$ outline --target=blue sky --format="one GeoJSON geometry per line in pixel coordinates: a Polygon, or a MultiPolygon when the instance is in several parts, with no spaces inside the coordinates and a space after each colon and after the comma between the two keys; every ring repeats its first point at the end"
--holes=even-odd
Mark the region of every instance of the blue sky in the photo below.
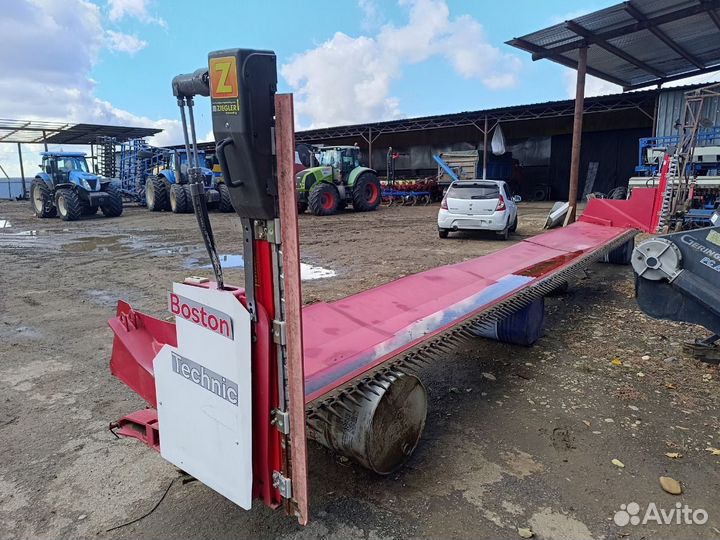
{"type": "MultiPolygon", "coordinates": [[[[164,132],[150,141],[157,146],[182,142],[176,103],[170,92],[171,77],[206,65],[208,51],[236,47],[273,49],[278,55],[279,91],[294,92],[297,129],[464,111],[569,98],[573,94],[574,72],[549,61],[532,62],[528,54],[503,44],[507,40],[616,3],[602,0],[576,1],[564,0],[491,2],[487,0],[275,0],[215,0],[203,4],[187,0],[5,0],[0,25],[0,118],[160,127],[164,132]]],[[[197,100],[198,135],[201,140],[211,140],[208,100],[197,100]]],[[[14,176],[20,171],[13,147],[0,144],[0,163],[14,176]]],[[[620,91],[619,87],[588,77],[587,95],[620,91]]],[[[36,168],[38,146],[27,145],[23,149],[27,171],[36,168]]]]}
{"type": "MultiPolygon", "coordinates": [[[[210,9],[200,9],[197,3],[185,0],[157,0],[148,5],[148,12],[166,22],[166,28],[130,17],[111,23],[109,27],[147,41],[146,47],[131,56],[105,49],[90,75],[97,83],[95,94],[115,106],[149,118],[175,118],[176,107],[170,92],[170,80],[175,74],[204,65],[209,50],[238,46],[273,49],[277,53],[280,66],[288,62],[293,56],[318,47],[341,31],[351,37],[375,35],[383,24],[404,25],[408,18],[408,6],[389,1],[375,2],[375,16],[369,18],[359,3],[351,0],[299,2],[289,1],[215,1],[210,9]]],[[[578,3],[567,0],[544,2],[521,0],[512,2],[512,10],[503,2],[447,0],[451,17],[469,15],[483,26],[488,43],[515,57],[522,63],[516,86],[500,89],[489,89],[476,79],[467,79],[457,74],[444,58],[435,56],[422,62],[401,67],[402,74],[391,83],[391,94],[398,99],[401,116],[416,116],[567,98],[568,93],[567,70],[548,61],[532,62],[529,55],[504,45],[504,41],[578,14],[578,3]]],[[[592,1],[583,3],[583,10],[591,11],[611,4],[612,2],[592,1]]],[[[280,90],[292,90],[280,76],[280,90]]],[[[345,69],[353,71],[353,60],[349,58],[345,69]]]]}

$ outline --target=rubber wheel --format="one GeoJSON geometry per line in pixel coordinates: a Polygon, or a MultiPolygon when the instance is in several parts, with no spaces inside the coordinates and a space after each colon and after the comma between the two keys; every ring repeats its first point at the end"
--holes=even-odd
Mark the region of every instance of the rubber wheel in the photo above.
{"type": "Polygon", "coordinates": [[[514,232],[517,230],[518,224],[518,219],[517,215],[516,215],[512,224],[510,227],[510,232],[514,232]]]}
{"type": "Polygon", "coordinates": [[[499,233],[500,239],[504,241],[508,240],[510,235],[510,227],[506,227],[504,230],[499,233]]]}
{"type": "Polygon", "coordinates": [[[308,208],[308,204],[305,202],[298,202],[297,208],[298,210],[298,214],[301,214],[305,212],[308,208]]]}
{"type": "Polygon", "coordinates": [[[371,211],[377,209],[381,201],[381,188],[379,180],[374,174],[365,172],[355,182],[352,195],[353,207],[356,211],[371,211]]]}
{"type": "Polygon", "coordinates": [[[148,209],[152,211],[160,211],[169,209],[169,196],[166,184],[163,178],[155,176],[147,178],[145,189],[145,199],[148,209]]]}
{"type": "Polygon", "coordinates": [[[121,194],[116,187],[112,185],[108,185],[104,191],[109,195],[100,206],[102,213],[107,217],[119,217],[123,212],[123,203],[121,194]]]}
{"type": "Polygon", "coordinates": [[[339,198],[339,193],[336,187],[331,184],[323,182],[315,185],[310,192],[309,197],[308,206],[311,212],[317,216],[323,216],[335,214],[338,210],[339,198]]]}
{"type": "Polygon", "coordinates": [[[171,211],[174,213],[186,213],[188,204],[187,193],[184,185],[172,184],[170,188],[169,198],[171,211]]]}
{"type": "Polygon", "coordinates": [[[35,178],[32,182],[30,190],[30,199],[32,208],[36,216],[42,218],[47,218],[54,217],[58,214],[54,203],[52,191],[43,180],[39,178],[35,178]]]}
{"type": "Polygon", "coordinates": [[[76,192],[70,189],[59,189],[56,194],[56,206],[61,219],[65,221],[76,221],[82,217],[82,204],[76,192]]]}
{"type": "Polygon", "coordinates": [[[218,191],[220,196],[220,200],[218,206],[219,211],[224,213],[233,212],[235,208],[233,207],[229,189],[226,184],[220,182],[217,186],[218,191]]]}
{"type": "Polygon", "coordinates": [[[438,232],[439,238],[443,239],[448,238],[449,232],[448,230],[443,229],[439,229],[438,232]]]}

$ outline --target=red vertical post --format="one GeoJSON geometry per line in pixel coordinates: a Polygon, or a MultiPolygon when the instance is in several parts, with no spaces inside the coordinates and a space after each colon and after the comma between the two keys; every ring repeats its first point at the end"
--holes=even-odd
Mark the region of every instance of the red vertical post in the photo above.
{"type": "Polygon", "coordinates": [[[292,497],[295,506],[293,510],[302,526],[308,522],[308,477],[303,347],[302,336],[302,312],[298,219],[297,212],[297,195],[294,178],[295,152],[293,94],[277,94],[275,98],[276,122],[276,148],[283,273],[284,277],[284,296],[287,362],[287,391],[290,432],[290,460],[292,487],[292,497]]]}
{"type": "Polygon", "coordinates": [[[578,48],[578,61],[573,128],[572,147],[568,198],[569,206],[568,212],[565,221],[565,225],[575,222],[578,193],[578,187],[580,163],[581,143],[583,118],[585,82],[587,61],[587,47],[578,48]]]}

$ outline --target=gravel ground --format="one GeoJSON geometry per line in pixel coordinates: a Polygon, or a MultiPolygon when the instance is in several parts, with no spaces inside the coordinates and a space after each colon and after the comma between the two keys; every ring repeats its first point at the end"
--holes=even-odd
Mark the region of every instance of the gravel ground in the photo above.
{"type": "MultiPolygon", "coordinates": [[[[152,214],[141,208],[129,208],[120,219],[93,218],[74,223],[35,219],[26,203],[0,202],[0,238],[0,537],[87,537],[310,538],[333,537],[378,539],[400,537],[473,538],[519,538],[518,528],[530,528],[537,538],[716,538],[720,536],[720,457],[707,450],[720,447],[718,369],[684,355],[681,342],[708,332],[685,324],[651,320],[635,307],[631,268],[597,264],[563,296],[546,299],[546,334],[530,349],[477,339],[420,373],[431,394],[426,429],[414,457],[397,474],[380,478],[315,444],[310,443],[311,523],[303,529],[291,518],[258,505],[247,513],[200,483],[178,481],[178,470],[137,441],[116,439],[106,428],[109,422],[144,406],[141,400],[108,372],[112,335],[106,324],[119,297],[150,314],[164,316],[165,292],[173,281],[204,272],[205,257],[193,215],[152,214]],[[705,525],[672,524],[616,525],[612,516],[631,501],[639,504],[641,519],[651,503],[668,513],[677,503],[708,512],[705,525]],[[675,497],[661,490],[659,476],[669,476],[682,482],[683,494],[675,497]],[[109,531],[150,511],[172,482],[169,492],[157,509],[139,522],[109,531]]],[[[332,300],[419,271],[488,253],[508,245],[488,234],[438,240],[435,230],[436,207],[386,208],[367,214],[348,213],[329,218],[300,216],[302,262],[336,272],[336,276],[303,282],[304,301],[332,300]]],[[[233,215],[212,215],[222,253],[240,255],[239,220],[233,215]]],[[[516,241],[539,233],[550,204],[523,202],[516,241]]],[[[242,269],[229,268],[227,282],[242,284],[242,269]]]]}

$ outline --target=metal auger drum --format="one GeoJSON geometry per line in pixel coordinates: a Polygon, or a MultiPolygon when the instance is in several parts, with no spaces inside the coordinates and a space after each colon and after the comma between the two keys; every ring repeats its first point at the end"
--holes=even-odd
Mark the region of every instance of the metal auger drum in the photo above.
{"type": "Polygon", "coordinates": [[[390,474],[404,463],[411,456],[419,441],[424,428],[427,410],[427,393],[425,387],[416,376],[404,373],[383,375],[382,380],[375,379],[365,385],[361,393],[354,393],[351,399],[341,397],[331,406],[331,410],[321,411],[308,417],[308,434],[310,438],[373,471],[382,475],[390,474]]]}

